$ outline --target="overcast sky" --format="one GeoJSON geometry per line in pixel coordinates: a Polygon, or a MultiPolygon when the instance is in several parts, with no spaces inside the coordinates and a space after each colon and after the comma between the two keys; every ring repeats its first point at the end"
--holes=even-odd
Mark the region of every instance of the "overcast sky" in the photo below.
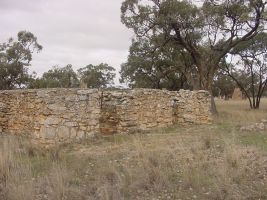
{"type": "Polygon", "coordinates": [[[0,22],[1,26],[0,37],[0,43],[5,42],[10,36],[15,37],[20,30],[26,30],[31,32],[38,38],[38,42],[43,46],[43,50],[38,54],[34,55],[31,68],[31,71],[35,71],[40,75],[55,65],[64,66],[68,64],[72,64],[75,70],[88,64],[98,64],[102,62],[108,63],[119,71],[120,69],[120,64],[126,61],[131,40],[132,34],[120,21],[120,8],[122,0],[0,0],[0,22]]]}

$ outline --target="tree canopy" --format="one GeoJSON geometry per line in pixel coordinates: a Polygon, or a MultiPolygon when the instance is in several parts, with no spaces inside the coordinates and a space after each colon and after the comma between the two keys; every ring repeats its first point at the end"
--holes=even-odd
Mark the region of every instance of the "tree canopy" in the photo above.
{"type": "Polygon", "coordinates": [[[162,38],[159,37],[148,40],[146,39],[141,40],[141,39],[134,41],[133,42],[130,48],[130,53],[128,57],[128,61],[122,64],[120,74],[121,72],[121,82],[125,82],[129,84],[130,87],[136,87],[153,88],[160,89],[165,88],[170,90],[187,89],[189,88],[188,82],[186,74],[188,69],[186,66],[189,60],[185,58],[186,54],[180,54],[182,53],[175,48],[174,49],[172,44],[165,45],[165,48],[155,49],[155,46],[159,43],[162,38]]]}
{"type": "Polygon", "coordinates": [[[240,44],[235,47],[231,52],[234,57],[233,61],[222,66],[223,71],[235,81],[237,85],[247,97],[250,103],[250,107],[255,109],[259,108],[261,98],[267,85],[267,63],[266,65],[267,57],[267,33],[261,33],[256,36],[250,40],[240,44]]]}
{"type": "Polygon", "coordinates": [[[44,73],[41,78],[35,78],[33,77],[29,84],[28,88],[69,88],[78,87],[79,85],[79,80],[78,80],[76,72],[73,69],[71,64],[66,65],[68,66],[63,67],[55,66],[51,69],[44,73]]]}
{"type": "Polygon", "coordinates": [[[88,88],[104,88],[109,86],[112,84],[116,74],[115,73],[115,69],[107,64],[103,63],[102,63],[98,65],[94,65],[90,64],[83,68],[78,69],[78,75],[81,81],[86,84],[88,88]]]}
{"type": "Polygon", "coordinates": [[[190,56],[193,62],[192,67],[196,69],[196,74],[197,84],[194,84],[195,89],[205,89],[211,91],[213,79],[219,67],[219,64],[226,55],[236,46],[241,43],[251,39],[264,30],[266,12],[265,10],[266,2],[261,0],[220,0],[216,1],[212,0],[205,0],[198,4],[195,4],[187,0],[180,1],[176,0],[126,0],[122,3],[121,10],[121,17],[122,21],[126,26],[134,31],[137,40],[141,38],[151,38],[156,36],[160,36],[164,39],[161,44],[154,48],[160,48],[170,43],[176,46],[180,51],[187,52],[190,56]]]}
{"type": "Polygon", "coordinates": [[[11,38],[5,43],[0,44],[0,90],[9,89],[13,89],[17,87],[21,87],[27,83],[29,77],[28,70],[28,65],[29,67],[32,60],[32,55],[34,52],[38,52],[42,50],[42,46],[37,42],[37,38],[30,32],[24,31],[20,31],[17,35],[17,41],[11,38]]]}

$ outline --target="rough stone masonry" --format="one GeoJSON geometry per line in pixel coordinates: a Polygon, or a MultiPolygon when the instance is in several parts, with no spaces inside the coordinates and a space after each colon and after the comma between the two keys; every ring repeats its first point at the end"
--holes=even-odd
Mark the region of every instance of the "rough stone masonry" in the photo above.
{"type": "Polygon", "coordinates": [[[144,89],[109,91],[93,89],[43,89],[41,90],[22,90],[0,91],[0,132],[16,134],[27,134],[36,139],[58,141],[62,141],[86,138],[96,134],[102,134],[106,135],[118,133],[130,133],[141,130],[147,130],[155,128],[171,126],[177,124],[183,125],[188,124],[207,124],[212,122],[210,107],[210,96],[208,92],[204,91],[191,91],[181,90],[177,92],[175,91],[144,89]]]}

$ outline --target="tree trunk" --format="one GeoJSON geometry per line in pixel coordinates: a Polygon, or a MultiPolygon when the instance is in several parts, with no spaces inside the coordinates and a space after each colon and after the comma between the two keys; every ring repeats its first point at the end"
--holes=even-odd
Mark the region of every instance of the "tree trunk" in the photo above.
{"type": "Polygon", "coordinates": [[[260,100],[258,100],[256,101],[256,105],[255,109],[259,109],[260,104],[260,100]]]}
{"type": "Polygon", "coordinates": [[[194,83],[199,83],[194,85],[193,90],[205,90],[209,92],[211,97],[211,101],[210,110],[213,116],[214,115],[218,115],[218,113],[215,102],[214,97],[212,93],[212,87],[213,79],[213,75],[205,76],[202,74],[200,74],[197,76],[198,80],[195,80],[194,83]]]}
{"type": "Polygon", "coordinates": [[[211,108],[210,109],[212,114],[214,115],[218,115],[217,107],[216,106],[213,94],[211,93],[213,92],[209,92],[212,94],[210,94],[211,96],[211,108]]]}
{"type": "Polygon", "coordinates": [[[210,72],[206,75],[207,74],[203,75],[203,74],[199,77],[201,78],[200,83],[203,83],[201,84],[202,86],[200,87],[204,89],[202,90],[206,90],[210,93],[211,99],[210,112],[211,110],[212,115],[217,116],[218,114],[218,112],[216,106],[215,101],[212,90],[213,80],[214,76],[212,72],[210,72]]]}

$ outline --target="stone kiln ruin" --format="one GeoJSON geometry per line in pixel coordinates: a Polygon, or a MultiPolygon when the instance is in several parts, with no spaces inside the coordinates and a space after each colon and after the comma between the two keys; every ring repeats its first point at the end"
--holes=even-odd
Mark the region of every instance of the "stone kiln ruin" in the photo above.
{"type": "Polygon", "coordinates": [[[232,96],[232,100],[241,100],[245,99],[245,97],[240,89],[241,88],[235,88],[232,96]]]}
{"type": "Polygon", "coordinates": [[[107,91],[102,91],[94,89],[48,89],[46,90],[26,90],[0,91],[0,132],[16,134],[28,134],[36,139],[53,140],[61,141],[85,138],[95,134],[102,134],[129,133],[141,130],[146,130],[178,124],[182,125],[187,124],[206,124],[211,122],[210,103],[210,96],[208,92],[204,91],[189,91],[181,90],[177,92],[164,90],[141,89],[131,90],[107,91]]]}

